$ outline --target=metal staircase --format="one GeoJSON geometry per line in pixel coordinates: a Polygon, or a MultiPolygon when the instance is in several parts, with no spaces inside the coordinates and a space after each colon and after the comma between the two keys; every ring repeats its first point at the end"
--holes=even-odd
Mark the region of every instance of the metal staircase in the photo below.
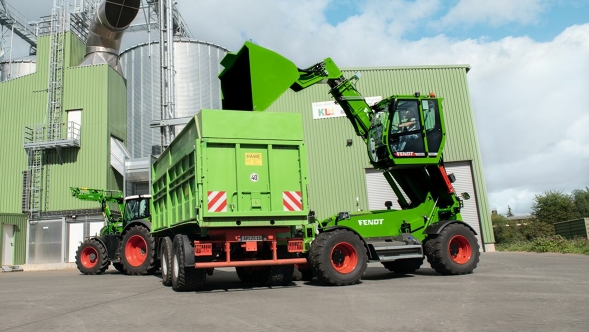
{"type": "Polygon", "coordinates": [[[80,129],[79,124],[62,122],[63,110],[63,84],[65,64],[65,39],[70,17],[67,0],[54,0],[53,8],[49,26],[50,41],[49,54],[47,112],[46,123],[24,127],[24,147],[28,155],[28,169],[22,174],[29,179],[23,179],[23,191],[23,212],[29,212],[32,219],[39,219],[42,211],[49,211],[50,185],[50,169],[46,162],[48,150],[55,149],[59,155],[62,148],[75,147],[80,147],[80,129]]]}

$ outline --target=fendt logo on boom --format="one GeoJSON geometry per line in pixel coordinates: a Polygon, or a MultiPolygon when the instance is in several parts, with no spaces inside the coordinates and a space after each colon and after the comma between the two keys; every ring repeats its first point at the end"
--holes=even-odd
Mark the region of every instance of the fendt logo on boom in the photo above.
{"type": "Polygon", "coordinates": [[[382,225],[384,220],[385,219],[374,219],[370,220],[358,220],[358,222],[360,226],[371,225],[382,225]]]}

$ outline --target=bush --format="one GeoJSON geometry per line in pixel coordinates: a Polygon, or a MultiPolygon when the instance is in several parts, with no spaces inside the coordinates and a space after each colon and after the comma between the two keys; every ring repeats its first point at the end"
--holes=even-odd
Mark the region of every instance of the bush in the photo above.
{"type": "Polygon", "coordinates": [[[572,253],[589,255],[589,240],[583,237],[579,237],[572,239],[566,239],[559,235],[554,235],[550,236],[541,236],[532,240],[524,241],[518,241],[509,243],[497,244],[497,250],[502,251],[520,251],[544,253],[548,252],[557,253],[572,253]]]}

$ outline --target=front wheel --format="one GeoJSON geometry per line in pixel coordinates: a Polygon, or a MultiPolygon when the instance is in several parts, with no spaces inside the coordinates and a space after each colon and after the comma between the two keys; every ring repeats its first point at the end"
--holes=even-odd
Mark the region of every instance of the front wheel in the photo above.
{"type": "Polygon", "coordinates": [[[313,273],[318,280],[330,285],[337,286],[349,285],[358,283],[366,270],[368,257],[363,242],[357,235],[350,231],[342,229],[320,233],[312,243],[309,258],[313,273]]]}
{"type": "Polygon", "coordinates": [[[465,225],[461,223],[454,223],[445,227],[438,236],[429,237],[425,240],[424,249],[428,261],[434,270],[443,275],[455,275],[472,273],[478,264],[480,255],[478,242],[473,232],[465,225]]]}
{"type": "Polygon", "coordinates": [[[145,226],[137,225],[130,228],[124,235],[122,241],[122,255],[121,262],[129,275],[140,275],[152,273],[156,266],[154,257],[155,251],[155,242],[149,231],[145,226]]]}
{"type": "Polygon", "coordinates": [[[80,272],[87,275],[95,275],[104,273],[108,267],[110,262],[108,259],[106,249],[102,243],[94,238],[90,238],[83,242],[78,248],[76,255],[76,265],[80,272]]]}

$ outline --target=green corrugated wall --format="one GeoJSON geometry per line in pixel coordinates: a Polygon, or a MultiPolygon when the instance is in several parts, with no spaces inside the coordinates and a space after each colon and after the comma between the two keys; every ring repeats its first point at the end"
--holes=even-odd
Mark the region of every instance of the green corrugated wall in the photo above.
{"type": "MultiPolygon", "coordinates": [[[[269,111],[292,112],[302,113],[310,168],[309,175],[309,198],[310,208],[316,211],[320,219],[341,211],[367,210],[368,206],[365,169],[370,166],[365,146],[361,138],[356,136],[347,118],[343,117],[314,120],[311,103],[332,100],[327,85],[319,84],[297,93],[289,90],[270,107],[269,111]],[[347,138],[353,140],[353,146],[346,147],[347,138]]],[[[494,243],[487,192],[486,188],[467,79],[468,65],[448,66],[395,67],[383,68],[365,68],[344,70],[344,76],[350,77],[358,70],[362,75],[356,86],[365,97],[377,96],[386,97],[395,94],[411,94],[418,92],[425,94],[435,92],[437,96],[443,98],[447,129],[447,143],[444,157],[446,162],[470,160],[472,163],[475,188],[482,234],[485,243],[494,243]]]]}
{"type": "Polygon", "coordinates": [[[26,260],[26,233],[27,219],[26,215],[22,214],[8,214],[0,213],[0,257],[2,257],[3,245],[3,231],[2,229],[4,225],[14,225],[14,234],[13,261],[13,265],[20,265],[25,264],[26,260]]]}
{"type": "MultiPolygon", "coordinates": [[[[71,67],[65,68],[63,86],[64,90],[62,123],[67,121],[67,111],[81,109],[81,148],[65,148],[58,154],[56,150],[49,150],[47,158],[50,176],[49,193],[49,211],[88,209],[98,209],[95,203],[73,199],[69,191],[69,186],[79,186],[122,190],[122,179],[115,174],[110,165],[110,135],[126,141],[126,95],[125,80],[114,70],[107,65],[76,67],[83,59],[85,52],[85,44],[67,32],[66,40],[65,63],[71,67]]],[[[0,203],[0,213],[20,213],[22,196],[22,172],[27,169],[27,156],[23,147],[23,131],[25,125],[46,123],[47,105],[47,77],[49,36],[39,38],[37,56],[37,72],[29,75],[0,83],[0,112],[3,118],[0,129],[0,141],[3,145],[0,167],[2,169],[0,187],[5,194],[0,203]]]]}

